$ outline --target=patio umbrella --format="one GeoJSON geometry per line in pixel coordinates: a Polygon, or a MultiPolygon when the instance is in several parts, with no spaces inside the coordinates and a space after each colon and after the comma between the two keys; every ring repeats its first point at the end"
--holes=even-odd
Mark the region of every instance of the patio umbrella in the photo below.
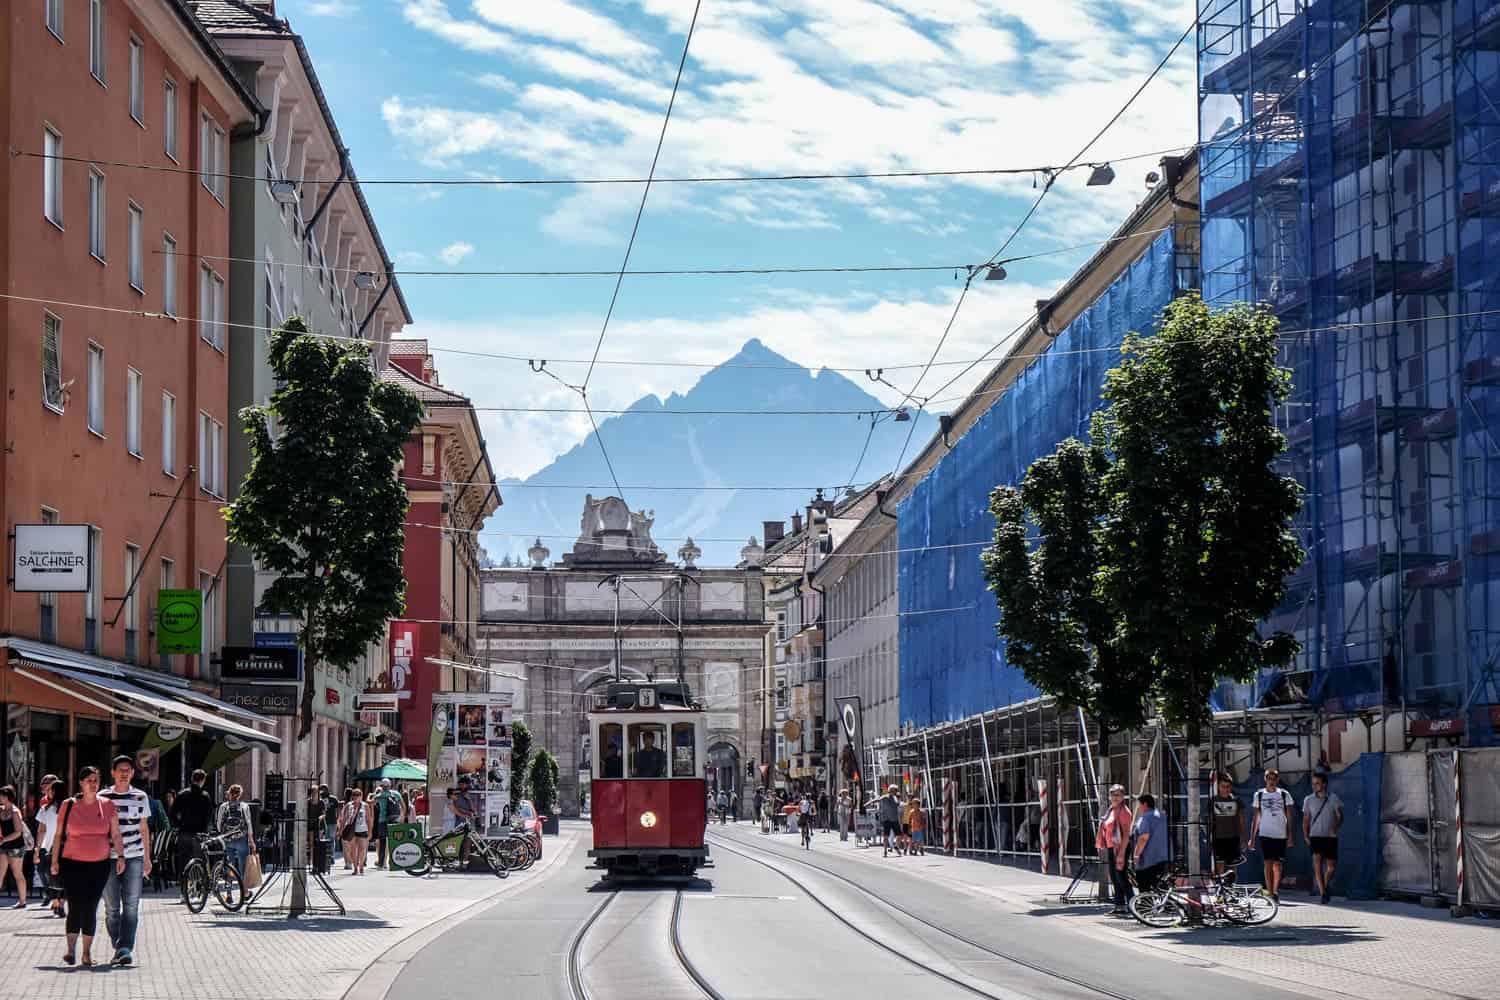
{"type": "Polygon", "coordinates": [[[398,758],[388,761],[379,767],[362,771],[356,774],[356,779],[376,781],[387,778],[393,781],[425,781],[427,777],[427,769],[425,763],[405,758],[398,758]]]}

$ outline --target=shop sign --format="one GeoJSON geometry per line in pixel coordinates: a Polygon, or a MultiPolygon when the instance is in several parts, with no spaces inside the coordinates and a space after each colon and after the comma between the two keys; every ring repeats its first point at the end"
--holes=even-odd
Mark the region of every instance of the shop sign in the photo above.
{"type": "Polygon", "coordinates": [[[222,655],[221,679],[237,681],[297,682],[300,678],[301,651],[295,647],[264,647],[224,646],[222,655]]]}
{"type": "Polygon", "coordinates": [[[258,631],[254,632],[254,646],[260,648],[298,648],[298,632],[286,632],[258,631]]]}
{"type": "Polygon", "coordinates": [[[325,688],[325,700],[327,705],[334,706],[341,704],[341,697],[337,688],[329,686],[325,688]]]}
{"type": "Polygon", "coordinates": [[[202,631],[202,592],[196,589],[159,589],[157,593],[157,617],[158,651],[163,654],[197,654],[203,652],[202,631]]]}
{"type": "Polygon", "coordinates": [[[398,694],[394,692],[365,692],[355,694],[355,707],[362,712],[397,712],[399,708],[398,694]]]}
{"type": "Polygon", "coordinates": [[[18,524],[15,528],[13,567],[13,589],[18,592],[89,592],[91,579],[89,529],[88,525],[64,525],[18,524]]]}
{"type": "Polygon", "coordinates": [[[1413,721],[1410,726],[1410,734],[1414,737],[1454,737],[1463,735],[1466,728],[1466,723],[1464,719],[1459,717],[1422,720],[1413,721]]]}
{"type": "Polygon", "coordinates": [[[298,703],[296,684],[236,683],[226,683],[221,686],[221,698],[227,703],[246,710],[269,716],[295,716],[298,703]]]}

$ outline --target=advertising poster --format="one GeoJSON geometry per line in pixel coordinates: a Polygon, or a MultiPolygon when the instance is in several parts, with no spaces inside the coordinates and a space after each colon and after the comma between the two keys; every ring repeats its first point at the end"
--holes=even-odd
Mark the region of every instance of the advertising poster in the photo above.
{"type": "Polygon", "coordinates": [[[468,779],[469,803],[478,824],[490,835],[499,835],[508,820],[513,717],[511,693],[434,693],[433,720],[429,740],[428,771],[429,829],[434,832],[451,826],[448,790],[458,788],[459,780],[468,779]]]}

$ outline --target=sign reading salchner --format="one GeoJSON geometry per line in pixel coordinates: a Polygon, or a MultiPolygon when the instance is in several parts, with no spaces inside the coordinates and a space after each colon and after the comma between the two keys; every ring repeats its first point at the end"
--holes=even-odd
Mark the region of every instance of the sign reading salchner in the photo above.
{"type": "Polygon", "coordinates": [[[67,525],[17,524],[15,528],[13,572],[14,588],[16,592],[89,592],[91,579],[89,529],[88,525],[67,525]]]}

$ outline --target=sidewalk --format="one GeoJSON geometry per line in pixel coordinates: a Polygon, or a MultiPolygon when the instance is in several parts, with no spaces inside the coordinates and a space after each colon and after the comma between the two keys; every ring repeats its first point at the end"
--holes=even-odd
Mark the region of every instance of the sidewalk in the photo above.
{"type": "MultiPolygon", "coordinates": [[[[1058,900],[1071,880],[985,862],[936,854],[883,859],[878,848],[862,849],[820,831],[814,842],[814,853],[826,852],[874,866],[892,866],[950,886],[956,891],[991,900],[1002,910],[1060,922],[1071,931],[1169,953],[1179,960],[1322,995],[1365,997],[1380,1000],[1445,996],[1492,1000],[1500,995],[1500,922],[1474,918],[1455,920],[1445,913],[1398,902],[1336,900],[1325,907],[1309,896],[1284,892],[1278,919],[1263,927],[1154,930],[1109,916],[1107,905],[1063,905],[1058,900]]],[[[750,844],[774,840],[778,849],[797,845],[788,835],[762,837],[755,826],[728,827],[731,835],[750,844]]]]}
{"type": "MultiPolygon", "coordinates": [[[[578,842],[578,832],[565,829],[561,835],[547,838],[544,857],[530,870],[500,880],[489,874],[443,875],[418,879],[399,872],[369,871],[359,878],[343,871],[337,860],[329,881],[344,902],[348,915],[297,919],[226,913],[213,899],[199,915],[189,914],[175,894],[147,894],[142,901],[135,967],[68,968],[62,964],[64,921],[52,917],[44,908],[0,909],[0,977],[7,995],[35,1000],[183,1000],[212,997],[216,1000],[340,1000],[370,964],[403,940],[439,922],[534,883],[570,857],[578,842]]],[[[101,906],[94,958],[107,960],[110,952],[101,906]]]]}

